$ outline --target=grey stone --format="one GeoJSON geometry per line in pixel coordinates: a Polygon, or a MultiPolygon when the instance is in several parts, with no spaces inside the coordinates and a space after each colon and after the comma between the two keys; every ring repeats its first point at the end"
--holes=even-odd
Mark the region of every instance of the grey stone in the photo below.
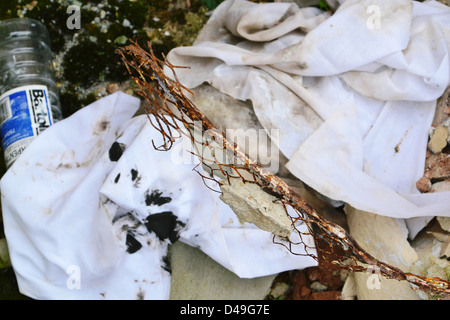
{"type": "Polygon", "coordinates": [[[170,297],[171,300],[261,300],[265,298],[270,291],[272,283],[276,276],[274,275],[249,279],[242,279],[216,262],[197,248],[192,247],[180,242],[178,242],[170,247],[170,254],[172,269],[172,273],[170,297]]]}
{"type": "MultiPolygon", "coordinates": [[[[350,234],[359,244],[363,248],[377,259],[400,269],[405,272],[409,272],[411,267],[419,258],[416,252],[407,241],[408,231],[404,220],[387,217],[355,209],[346,204],[345,211],[347,214],[350,234]]],[[[357,292],[358,300],[416,300],[420,299],[416,292],[412,289],[408,282],[388,279],[381,275],[381,277],[375,266],[370,270],[374,273],[364,272],[359,272],[355,273],[355,277],[357,292]]]]}
{"type": "Polygon", "coordinates": [[[260,186],[252,183],[244,183],[239,179],[232,179],[230,185],[224,181],[221,186],[222,194],[219,198],[230,206],[241,221],[252,223],[261,229],[282,237],[289,237],[292,232],[292,223],[282,205],[276,202],[277,198],[263,191],[260,186]]]}
{"type": "Polygon", "coordinates": [[[428,148],[434,153],[440,153],[447,145],[447,140],[449,137],[449,132],[448,128],[443,125],[439,125],[434,129],[432,131],[430,139],[428,144],[428,148]]]}

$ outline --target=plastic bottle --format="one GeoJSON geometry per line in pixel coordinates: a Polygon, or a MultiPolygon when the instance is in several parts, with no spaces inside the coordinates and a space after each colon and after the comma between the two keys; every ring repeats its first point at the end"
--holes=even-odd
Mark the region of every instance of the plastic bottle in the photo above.
{"type": "Polygon", "coordinates": [[[48,31],[44,25],[37,21],[29,19],[11,19],[0,22],[0,134],[6,166],[8,169],[34,138],[55,122],[62,119],[62,115],[58,91],[52,64],[53,60],[53,55],[50,48],[50,39],[48,31]]]}

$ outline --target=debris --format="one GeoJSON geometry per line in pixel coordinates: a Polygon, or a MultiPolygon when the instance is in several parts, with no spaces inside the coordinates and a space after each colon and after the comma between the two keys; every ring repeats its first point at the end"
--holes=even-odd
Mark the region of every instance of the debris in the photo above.
{"type": "Polygon", "coordinates": [[[349,275],[345,281],[341,294],[342,300],[355,300],[357,297],[357,287],[356,285],[355,274],[353,273],[349,275]]]}
{"type": "MultiPolygon", "coordinates": [[[[450,233],[442,228],[438,220],[442,220],[442,217],[438,217],[432,220],[420,234],[413,240],[411,244],[420,258],[411,265],[411,272],[424,277],[434,277],[446,280],[450,280],[448,272],[450,269],[450,263],[449,259],[450,255],[449,245],[450,239],[450,233]]],[[[417,292],[422,299],[434,298],[433,295],[428,296],[419,291],[417,292]]]]}
{"type": "MultiPolygon", "coordinates": [[[[441,192],[450,191],[450,153],[443,152],[443,148],[430,149],[436,147],[437,141],[432,139],[437,135],[440,135],[440,139],[444,139],[446,134],[437,132],[435,131],[428,145],[430,150],[439,150],[439,152],[432,152],[427,150],[425,164],[424,175],[416,182],[416,186],[419,191],[423,193],[432,192],[441,192]]],[[[442,132],[447,131],[447,127],[443,126],[437,128],[445,128],[438,130],[442,132]]],[[[444,145],[442,141],[440,145],[444,145]]]]}
{"type": "Polygon", "coordinates": [[[288,283],[284,282],[276,282],[272,288],[269,294],[270,299],[280,299],[285,298],[286,295],[290,288],[290,286],[288,283]]]}
{"type": "Polygon", "coordinates": [[[435,239],[441,242],[441,248],[439,254],[439,258],[441,259],[445,259],[450,260],[450,218],[448,217],[438,217],[440,216],[436,217],[437,223],[438,221],[439,228],[435,227],[434,230],[429,231],[434,235],[435,239]]]}
{"type": "Polygon", "coordinates": [[[433,192],[441,192],[450,191],[450,179],[448,179],[446,180],[437,182],[432,184],[432,186],[430,191],[433,192]]]}
{"type": "Polygon", "coordinates": [[[433,122],[433,126],[430,130],[429,134],[428,149],[426,153],[424,176],[417,181],[416,185],[419,191],[423,193],[430,192],[441,192],[450,191],[450,155],[447,147],[450,141],[450,120],[449,116],[450,104],[450,86],[438,100],[435,114],[433,122]]]}
{"type": "Polygon", "coordinates": [[[106,92],[109,94],[115,93],[115,92],[119,91],[119,87],[117,83],[111,83],[106,86],[106,92]]]}
{"type": "Polygon", "coordinates": [[[237,143],[243,148],[248,155],[259,162],[264,164],[270,171],[279,176],[285,176],[289,173],[285,167],[287,159],[278,149],[274,142],[270,138],[258,120],[254,112],[250,101],[241,101],[230,96],[216,89],[212,85],[204,84],[192,90],[193,94],[187,93],[187,97],[192,101],[219,130],[226,133],[228,139],[237,143]]]}
{"type": "Polygon", "coordinates": [[[449,119],[450,103],[450,87],[448,87],[439,99],[437,99],[435,115],[434,114],[433,125],[435,127],[444,123],[449,119]]]}
{"type": "MultiPolygon", "coordinates": [[[[361,246],[375,257],[409,273],[412,264],[418,260],[418,256],[407,240],[408,236],[408,231],[404,220],[374,214],[355,209],[347,205],[345,208],[347,214],[350,233],[361,246]]],[[[401,281],[390,280],[380,276],[380,268],[376,266],[367,266],[367,272],[363,272],[355,273],[355,277],[358,299],[365,300],[372,300],[376,299],[391,300],[401,299],[404,300],[419,299],[419,297],[409,284],[401,281]]]]}
{"type": "Polygon", "coordinates": [[[428,144],[428,147],[432,152],[436,154],[441,152],[447,145],[447,141],[449,137],[449,132],[448,127],[447,127],[443,125],[439,125],[438,127],[434,129],[431,135],[431,137],[428,144]]]}
{"type": "MultiPolygon", "coordinates": [[[[445,231],[450,232],[450,218],[448,217],[437,217],[437,221],[438,221],[442,229],[447,230],[445,231]]],[[[446,190],[449,191],[450,191],[450,186],[448,186],[446,190]]]]}
{"type": "Polygon", "coordinates": [[[327,286],[323,284],[318,281],[315,281],[310,284],[310,288],[312,291],[313,292],[322,292],[327,290],[328,288],[327,286]]]}
{"type": "Polygon", "coordinates": [[[292,291],[288,299],[297,300],[342,300],[342,291],[344,284],[344,280],[341,278],[339,270],[326,267],[321,267],[320,265],[317,267],[312,267],[301,270],[296,270],[291,277],[292,281],[292,291]]]}
{"type": "Polygon", "coordinates": [[[424,176],[430,179],[438,180],[442,180],[450,178],[450,155],[442,152],[438,154],[432,154],[427,158],[424,176]]]}
{"type": "MultiPolygon", "coordinates": [[[[449,203],[434,200],[443,196],[423,197],[419,205],[409,200],[416,193],[415,184],[425,155],[427,131],[430,127],[436,106],[435,100],[445,91],[448,79],[437,75],[436,71],[425,70],[423,57],[431,46],[417,44],[426,41],[442,43],[443,57],[447,53],[448,45],[437,31],[429,28],[436,15],[425,15],[426,10],[435,10],[437,16],[449,14],[443,6],[428,7],[428,3],[416,2],[405,5],[404,1],[383,2],[384,12],[393,18],[386,18],[377,32],[367,28],[367,17],[364,13],[370,1],[346,3],[332,15],[319,10],[303,10],[291,3],[281,3],[278,12],[273,11],[274,4],[259,4],[236,0],[223,2],[214,12],[193,46],[175,48],[166,56],[172,65],[190,67],[176,70],[179,82],[191,91],[205,83],[241,101],[250,101],[261,125],[267,130],[279,129],[278,149],[289,159],[286,165],[291,174],[328,198],[347,202],[360,209],[383,215],[404,218],[426,213],[432,203],[437,213],[448,212],[449,203]],[[419,70],[397,68],[405,61],[398,60],[404,53],[400,47],[407,49],[410,64],[419,65],[419,70]],[[423,78],[423,74],[430,74],[435,82],[414,80],[414,86],[405,87],[400,84],[411,79],[423,78]],[[353,32],[342,38],[342,31],[347,29],[358,30],[357,41],[353,32]],[[379,64],[384,66],[378,73],[370,69],[379,64]],[[380,57],[392,57],[396,62],[384,60],[380,57]],[[352,26],[355,21],[361,28],[352,26]]],[[[438,26],[446,31],[448,26],[439,19],[438,26]]]]}
{"type": "MultiPolygon", "coordinates": [[[[194,153],[200,160],[202,164],[210,169],[207,176],[200,174],[203,178],[218,182],[214,177],[215,172],[220,173],[226,177],[228,181],[235,179],[240,180],[244,183],[256,184],[263,188],[268,188],[279,197],[278,201],[284,205],[288,215],[293,221],[292,227],[296,230],[301,239],[295,243],[290,239],[281,239],[280,244],[285,244],[293,254],[298,244],[311,257],[308,253],[310,245],[303,241],[303,236],[314,234],[316,242],[325,242],[328,246],[317,246],[319,255],[330,259],[321,261],[343,267],[344,260],[351,259],[359,265],[352,266],[347,264],[345,268],[353,270],[362,271],[359,263],[377,266],[380,274],[391,280],[408,280],[401,285],[409,289],[408,282],[426,291],[448,293],[447,281],[434,279],[420,278],[413,274],[405,273],[397,267],[392,266],[379,260],[366,251],[340,226],[325,220],[316,213],[313,208],[284,181],[278,177],[267,171],[241,151],[238,145],[230,143],[224,136],[196,106],[185,97],[184,92],[189,90],[180,83],[175,73],[176,66],[169,61],[163,61],[156,58],[149,43],[149,52],[145,51],[138,44],[134,43],[129,46],[118,50],[134,79],[141,89],[140,93],[149,107],[146,111],[157,119],[158,123],[152,122],[153,126],[161,133],[165,143],[160,146],[160,150],[169,150],[176,139],[171,128],[179,129],[179,122],[186,127],[194,127],[196,123],[216,142],[220,142],[220,147],[212,150],[224,151],[239,164],[223,163],[216,159],[206,158],[198,150],[194,153]],[[308,226],[309,234],[299,230],[293,222],[308,226]],[[158,101],[155,96],[168,95],[167,99],[163,101],[158,101]],[[170,72],[175,78],[167,77],[170,72]],[[160,64],[167,70],[162,71],[160,64]],[[294,210],[289,213],[288,208],[294,210]],[[128,55],[133,60],[128,60],[128,55]],[[140,68],[144,64],[146,68],[140,68]]],[[[190,130],[187,136],[200,147],[211,147],[203,140],[198,140],[190,130]]],[[[339,113],[344,111],[344,107],[340,106],[339,113]]],[[[329,121],[328,125],[332,127],[334,121],[329,121]]],[[[315,156],[314,161],[319,159],[315,156]]]]}
{"type": "Polygon", "coordinates": [[[417,189],[421,192],[428,192],[431,188],[431,183],[430,179],[426,178],[427,177],[423,177],[419,179],[416,184],[417,189]]]}
{"type": "MultiPolygon", "coordinates": [[[[328,296],[328,298],[339,298],[339,291],[337,290],[331,291],[327,294],[323,293],[318,294],[312,291],[310,287],[305,286],[303,287],[302,287],[300,291],[300,295],[303,297],[315,298],[318,299],[322,298],[322,299],[328,296]]],[[[307,277],[308,282],[309,281],[314,281],[310,279],[314,278],[317,279],[316,274],[316,272],[310,272],[307,277]]],[[[346,284],[348,283],[347,288],[348,292],[352,292],[351,288],[352,281],[348,280],[346,284]]],[[[347,298],[355,296],[349,293],[344,296],[342,294],[342,298],[347,298]]],[[[441,181],[433,184],[433,187],[431,190],[435,190],[436,189],[432,189],[436,186],[437,188],[438,183],[442,183],[441,181]]],[[[316,279],[316,283],[320,284],[322,283],[317,280],[316,279]]],[[[165,31],[164,34],[168,33],[169,32],[165,31]]],[[[260,212],[258,212],[259,216],[260,212]]],[[[310,270],[312,271],[312,269],[308,269],[310,270]]],[[[315,284],[313,287],[316,286],[315,284]]],[[[123,174],[122,177],[123,179],[123,174]]]]}
{"type": "Polygon", "coordinates": [[[292,292],[292,299],[295,300],[305,300],[308,295],[309,297],[310,291],[308,287],[308,281],[305,273],[301,270],[300,270],[296,272],[292,278],[292,287],[293,285],[292,292]]]}
{"type": "Polygon", "coordinates": [[[170,299],[173,300],[263,300],[267,295],[274,294],[270,299],[284,299],[282,284],[271,291],[271,285],[277,276],[277,274],[260,277],[244,279],[239,277],[219,264],[199,249],[178,241],[170,247],[170,258],[172,267],[170,299]]]}
{"type": "Polygon", "coordinates": [[[289,237],[292,232],[291,221],[286,214],[284,207],[279,203],[276,202],[277,198],[263,191],[258,185],[250,183],[244,183],[240,180],[236,179],[232,179],[230,185],[224,181],[221,185],[222,194],[219,198],[229,205],[240,219],[245,222],[249,222],[254,224],[263,230],[269,231],[276,235],[283,237],[289,237]]]}
{"type": "Polygon", "coordinates": [[[315,292],[311,293],[311,299],[309,300],[342,300],[341,292],[339,291],[325,291],[321,292],[315,292]]]}
{"type": "Polygon", "coordinates": [[[114,43],[117,45],[123,45],[128,41],[128,37],[127,37],[123,35],[118,37],[114,40],[114,43]]]}

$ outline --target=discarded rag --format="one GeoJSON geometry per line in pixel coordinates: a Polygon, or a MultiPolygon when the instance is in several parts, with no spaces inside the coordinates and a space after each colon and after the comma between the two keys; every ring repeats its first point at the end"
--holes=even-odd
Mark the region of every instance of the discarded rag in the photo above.
{"type": "MultiPolygon", "coordinates": [[[[284,247],[273,243],[272,234],[247,223],[241,224],[230,207],[220,200],[217,193],[206,188],[200,176],[193,169],[197,163],[189,162],[184,163],[172,156],[172,151],[163,152],[155,150],[152,143],[162,143],[162,136],[150,123],[146,115],[133,117],[140,104],[137,98],[118,92],[99,100],[49,128],[35,139],[14,163],[0,181],[4,227],[12,263],[21,293],[36,299],[168,299],[170,292],[170,264],[168,250],[169,244],[179,241],[197,247],[238,276],[248,278],[274,274],[287,270],[302,268],[318,264],[314,258],[293,255],[284,247]]],[[[313,238],[303,237],[310,247],[314,247],[313,238]]],[[[183,142],[180,138],[174,145],[174,151],[183,142]]]]}
{"type": "Polygon", "coordinates": [[[435,1],[383,0],[343,1],[332,15],[317,8],[300,8],[294,3],[269,3],[257,4],[242,0],[227,0],[216,9],[193,46],[175,48],[166,56],[173,65],[190,67],[176,70],[179,81],[192,90],[205,82],[226,94],[243,101],[251,100],[256,116],[269,135],[277,129],[279,133],[272,141],[289,160],[286,166],[295,176],[328,198],[347,203],[358,209],[386,216],[405,219],[413,238],[433,216],[450,216],[450,192],[422,194],[416,189],[416,181],[423,176],[428,135],[432,122],[437,100],[449,85],[450,73],[450,8],[435,1]]]}

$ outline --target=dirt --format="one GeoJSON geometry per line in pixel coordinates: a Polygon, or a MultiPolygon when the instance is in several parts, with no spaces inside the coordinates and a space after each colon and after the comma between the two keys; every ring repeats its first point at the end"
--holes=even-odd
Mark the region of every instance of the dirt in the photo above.
{"type": "Polygon", "coordinates": [[[285,292],[281,292],[272,290],[266,299],[275,300],[342,300],[341,290],[344,284],[344,280],[343,273],[338,270],[322,266],[315,267],[312,267],[301,270],[295,270],[281,273],[276,277],[271,288],[282,287],[278,285],[281,283],[287,284],[285,292]]]}
{"type": "Polygon", "coordinates": [[[416,185],[418,190],[423,193],[431,192],[435,192],[434,184],[445,182],[450,183],[450,145],[448,145],[450,129],[450,115],[448,111],[450,108],[450,88],[448,88],[441,98],[438,101],[432,128],[430,130],[429,142],[425,162],[424,175],[417,181],[416,185]]]}

